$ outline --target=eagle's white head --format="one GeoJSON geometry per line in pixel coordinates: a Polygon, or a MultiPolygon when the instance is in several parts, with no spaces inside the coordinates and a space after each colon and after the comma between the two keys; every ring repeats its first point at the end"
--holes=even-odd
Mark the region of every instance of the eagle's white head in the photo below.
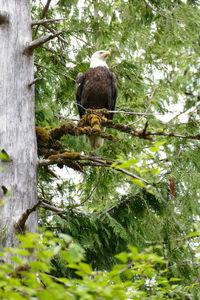
{"type": "Polygon", "coordinates": [[[102,50],[100,50],[96,52],[92,55],[90,63],[90,68],[93,68],[101,66],[109,68],[108,67],[106,63],[106,61],[107,57],[111,54],[110,53],[109,51],[102,50]]]}

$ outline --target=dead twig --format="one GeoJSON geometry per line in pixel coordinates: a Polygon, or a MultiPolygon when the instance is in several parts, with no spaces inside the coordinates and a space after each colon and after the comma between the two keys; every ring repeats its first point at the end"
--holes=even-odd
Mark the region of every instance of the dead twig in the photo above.
{"type": "Polygon", "coordinates": [[[155,87],[149,99],[149,104],[146,110],[142,116],[137,120],[131,123],[126,125],[127,127],[130,126],[131,126],[142,120],[147,114],[151,106],[151,103],[154,95],[157,88],[158,87],[155,87]]]}
{"type": "MultiPolygon", "coordinates": [[[[43,24],[48,30],[54,34],[57,33],[55,32],[57,31],[52,28],[47,24],[43,24]]],[[[58,39],[62,42],[66,44],[68,44],[68,42],[63,38],[59,36],[58,39]]]]}
{"type": "Polygon", "coordinates": [[[40,77],[35,78],[29,85],[28,83],[28,87],[30,87],[39,81],[43,79],[40,77]]]}
{"type": "Polygon", "coordinates": [[[46,19],[36,20],[31,23],[31,25],[32,27],[37,25],[41,25],[55,23],[60,21],[67,20],[66,18],[60,18],[56,19],[46,19]]]}
{"type": "MultiPolygon", "coordinates": [[[[47,0],[47,2],[42,11],[41,16],[40,14],[40,19],[44,19],[44,18],[46,15],[48,11],[50,4],[51,0],[47,0]]],[[[34,36],[36,36],[39,26],[40,25],[38,25],[35,30],[34,36]]]]}

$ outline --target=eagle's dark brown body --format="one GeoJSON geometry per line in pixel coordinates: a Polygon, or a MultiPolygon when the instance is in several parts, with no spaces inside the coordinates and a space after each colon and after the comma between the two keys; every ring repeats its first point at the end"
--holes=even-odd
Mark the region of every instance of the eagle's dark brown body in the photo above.
{"type": "MultiPolygon", "coordinates": [[[[82,106],[86,109],[90,108],[95,109],[105,108],[109,110],[115,110],[115,105],[117,94],[117,81],[115,75],[106,67],[99,66],[95,68],[89,68],[85,74],[79,73],[76,80],[76,95],[77,103],[82,105],[78,107],[80,118],[84,115],[85,110],[81,107],[82,106]]],[[[113,114],[109,114],[107,117],[112,120],[113,114]]]]}

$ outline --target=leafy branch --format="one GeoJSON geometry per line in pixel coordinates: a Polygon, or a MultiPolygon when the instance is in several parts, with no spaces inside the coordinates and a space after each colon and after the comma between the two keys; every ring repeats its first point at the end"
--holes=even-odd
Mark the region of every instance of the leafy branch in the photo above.
{"type": "MultiPolygon", "coordinates": [[[[43,159],[39,160],[39,167],[57,164],[60,165],[68,165],[69,160],[74,161],[83,161],[83,164],[79,163],[80,166],[89,166],[108,167],[112,167],[113,162],[118,162],[118,161],[100,157],[97,158],[92,156],[81,155],[80,153],[72,152],[66,152],[64,153],[50,156],[48,159],[43,159]]],[[[122,173],[147,184],[149,184],[149,182],[142,178],[128,171],[118,167],[119,166],[114,166],[113,168],[114,170],[122,173]]]]}

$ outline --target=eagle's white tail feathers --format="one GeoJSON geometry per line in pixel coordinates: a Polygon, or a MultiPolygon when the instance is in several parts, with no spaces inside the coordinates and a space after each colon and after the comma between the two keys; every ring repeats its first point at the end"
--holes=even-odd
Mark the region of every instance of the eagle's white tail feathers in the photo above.
{"type": "Polygon", "coordinates": [[[104,141],[105,140],[98,136],[90,136],[89,139],[91,147],[96,150],[96,149],[100,149],[103,145],[104,141]]]}
{"type": "MultiPolygon", "coordinates": [[[[91,135],[89,138],[90,144],[92,148],[96,150],[96,149],[100,149],[103,145],[104,141],[104,139],[96,135],[91,135]]],[[[102,127],[102,131],[105,132],[105,128],[106,130],[105,126],[103,129],[102,127]]]]}

